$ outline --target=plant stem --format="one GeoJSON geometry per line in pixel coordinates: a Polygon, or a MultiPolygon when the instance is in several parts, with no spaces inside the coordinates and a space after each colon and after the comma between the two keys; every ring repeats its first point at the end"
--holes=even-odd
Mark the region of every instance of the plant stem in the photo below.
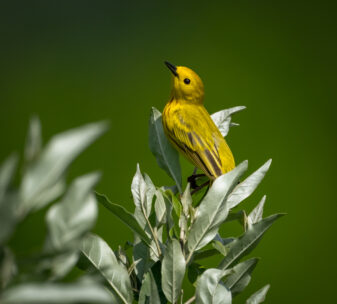
{"type": "Polygon", "coordinates": [[[194,296],[192,297],[188,300],[184,303],[186,304],[190,304],[195,301],[196,297],[194,296]]]}
{"type": "Polygon", "coordinates": [[[192,256],[193,252],[191,252],[188,256],[186,260],[186,266],[190,260],[192,256]]]}
{"type": "Polygon", "coordinates": [[[158,258],[159,258],[161,254],[161,250],[158,242],[157,236],[154,231],[149,221],[148,217],[147,217],[144,209],[142,205],[142,211],[148,225],[155,242],[157,248],[158,254],[159,255],[158,258]]]}

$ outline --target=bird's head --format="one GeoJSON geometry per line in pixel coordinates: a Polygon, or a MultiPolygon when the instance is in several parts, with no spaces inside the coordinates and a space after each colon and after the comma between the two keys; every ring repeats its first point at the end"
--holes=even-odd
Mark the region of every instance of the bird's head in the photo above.
{"type": "Polygon", "coordinates": [[[172,94],[175,99],[180,100],[185,100],[185,101],[197,104],[202,104],[204,96],[204,86],[199,76],[192,70],[186,67],[182,66],[176,66],[166,61],[165,63],[172,73],[173,75],[173,83],[172,94]]]}

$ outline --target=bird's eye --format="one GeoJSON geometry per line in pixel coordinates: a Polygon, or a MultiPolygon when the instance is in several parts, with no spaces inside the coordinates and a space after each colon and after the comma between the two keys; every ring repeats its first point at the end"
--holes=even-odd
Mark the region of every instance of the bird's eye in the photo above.
{"type": "Polygon", "coordinates": [[[190,84],[190,79],[189,78],[185,78],[184,81],[185,84],[190,84]]]}

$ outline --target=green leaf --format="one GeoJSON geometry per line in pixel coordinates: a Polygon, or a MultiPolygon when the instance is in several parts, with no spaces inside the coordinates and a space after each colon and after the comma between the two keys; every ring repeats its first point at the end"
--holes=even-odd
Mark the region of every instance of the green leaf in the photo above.
{"type": "Polygon", "coordinates": [[[269,159],[266,163],[242,182],[236,186],[228,198],[228,204],[229,208],[233,208],[238,205],[238,204],[249,196],[257,187],[264,177],[269,168],[271,164],[272,159],[269,159]]]}
{"type": "Polygon", "coordinates": [[[1,166],[0,169],[0,206],[2,205],[2,201],[9,186],[15,172],[17,166],[18,160],[18,156],[15,154],[13,154],[7,158],[1,166]]]}
{"type": "Polygon", "coordinates": [[[103,122],[98,123],[94,123],[56,135],[51,139],[38,158],[37,160],[28,167],[24,175],[20,188],[20,194],[23,201],[20,205],[19,215],[23,216],[35,207],[37,197],[41,196],[41,193],[47,191],[60,180],[68,167],[75,158],[96,139],[102,135],[107,129],[107,124],[103,122]]]}
{"type": "Polygon", "coordinates": [[[243,106],[238,106],[236,107],[235,107],[224,110],[219,111],[211,115],[211,117],[215,124],[218,128],[223,136],[227,136],[230,127],[232,126],[236,126],[239,124],[231,123],[231,115],[237,112],[244,110],[247,107],[243,106]]]}
{"type": "Polygon", "coordinates": [[[232,302],[232,296],[230,291],[221,283],[216,287],[215,293],[213,301],[214,304],[231,304],[232,302]]]}
{"type": "Polygon", "coordinates": [[[249,284],[251,280],[251,275],[249,274],[244,274],[241,279],[232,287],[231,292],[233,297],[234,297],[242,292],[249,284]]]}
{"type": "Polygon", "coordinates": [[[195,284],[195,283],[200,275],[207,269],[204,268],[206,267],[201,265],[197,263],[192,262],[188,267],[188,279],[190,283],[195,284]]]}
{"type": "Polygon", "coordinates": [[[174,149],[165,135],[162,123],[162,116],[160,112],[156,108],[152,107],[150,119],[149,124],[149,143],[150,149],[156,158],[159,167],[166,171],[166,172],[175,182],[178,188],[180,193],[182,192],[182,182],[181,171],[178,152],[174,149]]]}
{"type": "Polygon", "coordinates": [[[216,251],[220,253],[224,256],[228,255],[227,254],[227,247],[221,243],[221,242],[217,240],[213,240],[212,245],[215,249],[216,251]]]}
{"type": "Polygon", "coordinates": [[[248,299],[247,298],[246,304],[258,304],[264,302],[266,295],[270,287],[270,285],[268,284],[256,292],[248,299]]]}
{"type": "Polygon", "coordinates": [[[210,242],[214,238],[218,231],[219,227],[227,217],[229,209],[227,205],[226,199],[232,188],[234,188],[237,182],[247,168],[248,161],[243,162],[231,171],[217,178],[200,204],[196,216],[195,220],[192,225],[187,240],[187,246],[189,254],[187,261],[189,261],[193,252],[201,248],[210,242]]]}
{"type": "Polygon", "coordinates": [[[162,263],[161,273],[162,275],[162,289],[168,301],[172,303],[175,303],[180,295],[182,282],[184,277],[186,265],[179,241],[175,239],[169,241],[166,249],[162,263]]]}
{"type": "Polygon", "coordinates": [[[150,251],[149,247],[143,242],[135,235],[135,238],[133,252],[133,260],[138,262],[137,263],[135,267],[135,272],[139,280],[142,281],[144,275],[152,266],[154,262],[151,260],[150,251]]]}
{"type": "Polygon", "coordinates": [[[266,198],[266,196],[263,196],[261,200],[258,204],[250,213],[247,218],[248,226],[249,230],[251,226],[252,225],[262,220],[263,214],[263,210],[266,198]]]}
{"type": "Polygon", "coordinates": [[[127,269],[122,265],[118,261],[110,247],[109,247],[105,241],[96,235],[90,233],[84,240],[82,244],[82,251],[83,253],[97,270],[102,274],[112,288],[113,292],[118,299],[118,303],[132,303],[133,299],[133,296],[131,284],[127,269]]]}
{"type": "Polygon", "coordinates": [[[233,290],[239,291],[241,292],[247,285],[241,283],[245,282],[246,284],[246,276],[251,274],[258,262],[258,258],[253,258],[248,260],[247,260],[238,264],[232,268],[230,269],[232,273],[228,276],[224,282],[224,283],[229,290],[231,290],[232,294],[234,294],[233,290]],[[241,290],[241,286],[243,287],[241,290]]]}
{"type": "Polygon", "coordinates": [[[192,202],[193,202],[190,190],[190,183],[188,183],[184,192],[181,198],[181,203],[183,208],[183,212],[186,218],[188,218],[190,217],[190,213],[192,206],[192,202]]]}
{"type": "Polygon", "coordinates": [[[39,194],[36,195],[35,200],[34,206],[32,207],[32,211],[36,211],[42,208],[48,204],[50,202],[61,196],[64,192],[66,188],[66,183],[64,179],[59,179],[55,184],[50,186],[48,190],[44,191],[39,194]]]}
{"type": "Polygon", "coordinates": [[[134,215],[129,212],[123,207],[117,204],[112,203],[105,195],[96,192],[96,197],[98,201],[99,202],[110,211],[117,217],[135,233],[149,246],[151,242],[151,241],[147,235],[138,223],[134,216],[134,215]]]}
{"type": "Polygon", "coordinates": [[[17,268],[15,260],[15,257],[12,251],[7,247],[0,247],[0,290],[3,290],[11,281],[14,276],[17,272],[17,268]]]}
{"type": "Polygon", "coordinates": [[[103,287],[95,284],[73,283],[27,283],[14,286],[8,290],[1,296],[0,301],[3,304],[46,304],[44,303],[52,304],[75,303],[114,303],[112,295],[103,287]]]}
{"type": "Polygon", "coordinates": [[[152,304],[158,304],[161,302],[156,282],[151,271],[148,271],[144,276],[141,289],[140,288],[139,300],[138,304],[143,304],[147,303],[152,304]]]}
{"type": "Polygon", "coordinates": [[[10,237],[13,232],[18,220],[17,211],[17,203],[20,201],[16,192],[10,192],[5,195],[2,205],[1,203],[0,206],[0,221],[1,225],[0,234],[0,246],[6,242],[10,237]]]}
{"type": "Polygon", "coordinates": [[[275,221],[285,214],[276,214],[271,216],[270,216],[255,224],[248,230],[239,238],[229,244],[229,250],[226,256],[221,262],[219,266],[220,269],[225,269],[229,267],[232,263],[238,260],[245,255],[246,255],[256,246],[263,235],[270,227],[275,221]]]}
{"type": "Polygon", "coordinates": [[[15,172],[17,166],[18,158],[16,154],[12,154],[12,155],[8,157],[0,167],[0,221],[1,225],[0,234],[0,246],[9,238],[12,233],[17,222],[17,207],[19,200],[17,194],[12,192],[8,191],[10,184],[15,172]]]}
{"type": "Polygon", "coordinates": [[[155,210],[157,226],[159,226],[165,223],[166,221],[166,206],[164,198],[161,191],[159,190],[157,190],[155,194],[156,198],[155,203],[155,210]]]}
{"type": "Polygon", "coordinates": [[[35,160],[38,156],[41,150],[42,146],[41,130],[41,126],[39,118],[37,116],[33,116],[30,120],[29,128],[26,140],[25,150],[24,153],[26,164],[28,164],[35,160]]]}
{"type": "Polygon", "coordinates": [[[137,169],[132,181],[131,190],[135,206],[136,206],[135,215],[138,222],[144,230],[148,220],[151,213],[152,204],[152,200],[156,189],[151,180],[146,174],[145,176],[145,180],[140,170],[138,163],[137,165],[137,169]]]}
{"type": "Polygon", "coordinates": [[[211,268],[205,271],[199,278],[197,282],[196,291],[196,304],[206,304],[204,303],[213,304],[232,304],[231,299],[232,299],[230,291],[224,286],[220,282],[223,277],[229,273],[226,271],[211,268]]]}
{"type": "Polygon", "coordinates": [[[96,173],[92,173],[77,178],[73,181],[63,199],[59,203],[55,204],[49,209],[46,217],[49,233],[48,235],[49,239],[48,243],[54,251],[55,250],[60,251],[69,248],[73,248],[83,235],[93,227],[97,216],[97,207],[95,198],[91,193],[93,188],[97,183],[100,178],[100,174],[96,173]]]}
{"type": "Polygon", "coordinates": [[[210,249],[206,250],[200,251],[195,252],[193,259],[193,261],[195,261],[207,258],[218,254],[218,250],[214,249],[210,249]]]}

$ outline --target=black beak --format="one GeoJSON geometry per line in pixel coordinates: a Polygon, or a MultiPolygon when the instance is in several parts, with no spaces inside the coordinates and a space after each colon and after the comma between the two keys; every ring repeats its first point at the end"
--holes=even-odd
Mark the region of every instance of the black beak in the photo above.
{"type": "Polygon", "coordinates": [[[166,65],[175,76],[178,76],[177,71],[177,70],[176,66],[172,64],[167,61],[165,61],[165,63],[166,65]]]}

